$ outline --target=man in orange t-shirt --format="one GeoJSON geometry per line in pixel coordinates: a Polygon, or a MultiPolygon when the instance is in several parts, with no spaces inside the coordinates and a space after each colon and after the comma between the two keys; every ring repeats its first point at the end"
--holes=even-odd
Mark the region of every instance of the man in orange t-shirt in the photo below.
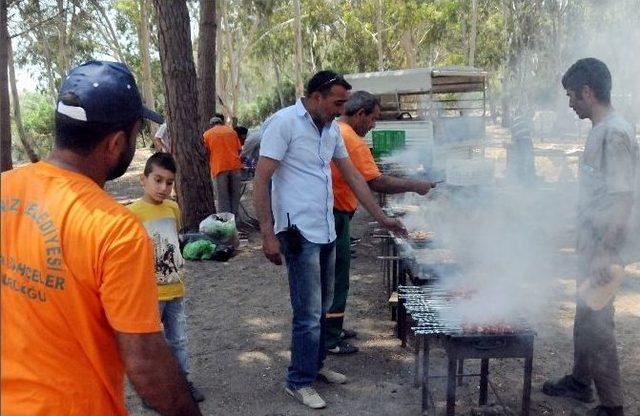
{"type": "Polygon", "coordinates": [[[161,331],[151,244],[143,227],[130,211],[112,199],[103,189],[105,181],[120,177],[130,164],[143,117],[161,123],[161,116],[144,108],[132,74],[125,65],[113,62],[90,61],[72,70],[62,84],[55,114],[55,146],[48,160],[2,173],[0,183],[2,190],[0,207],[1,233],[0,262],[1,267],[1,389],[0,414],[8,415],[127,415],[124,400],[124,375],[125,371],[139,394],[162,414],[200,415],[161,331]]]}
{"type": "MultiPolygon", "coordinates": [[[[372,191],[384,193],[392,193],[415,192],[421,195],[425,194],[436,185],[427,181],[393,177],[381,174],[367,145],[362,137],[373,128],[380,115],[379,101],[370,93],[362,91],[352,93],[344,108],[344,113],[337,122],[351,161],[364,178],[372,191]]],[[[332,162],[331,166],[334,198],[334,214],[337,238],[336,243],[336,261],[334,295],[332,307],[326,315],[326,328],[325,346],[330,354],[345,354],[356,353],[358,349],[345,340],[357,336],[354,331],[344,330],[343,323],[349,287],[349,274],[351,253],[349,223],[357,207],[357,199],[332,162]]]]}
{"type": "Polygon", "coordinates": [[[240,157],[240,153],[242,148],[238,135],[232,127],[225,125],[220,117],[215,116],[210,119],[211,128],[203,134],[204,143],[209,155],[210,167],[213,184],[216,196],[217,212],[230,212],[237,216],[241,194],[241,175],[242,165],[240,157]]]}

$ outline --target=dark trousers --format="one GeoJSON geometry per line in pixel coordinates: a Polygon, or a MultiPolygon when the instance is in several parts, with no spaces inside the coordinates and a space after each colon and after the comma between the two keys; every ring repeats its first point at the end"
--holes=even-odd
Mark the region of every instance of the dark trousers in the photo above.
{"type": "Polygon", "coordinates": [[[335,272],[334,295],[332,305],[326,315],[326,324],[325,345],[327,349],[336,347],[340,340],[340,336],[342,332],[347,299],[349,290],[349,279],[351,254],[350,239],[350,223],[353,213],[348,213],[334,210],[334,215],[337,238],[336,237],[335,272]]]}
{"type": "MultiPolygon", "coordinates": [[[[590,308],[578,297],[574,325],[574,365],[572,374],[575,379],[584,384],[589,385],[594,382],[602,406],[623,406],[623,398],[615,331],[613,298],[603,309],[597,311],[590,308]]],[[[580,259],[580,277],[577,283],[579,287],[582,280],[590,277],[590,264],[594,255],[595,248],[592,244],[585,247],[579,247],[580,259]]]]}
{"type": "Polygon", "coordinates": [[[618,357],[617,353],[614,320],[614,310],[613,301],[604,308],[597,311],[591,309],[578,299],[574,324],[574,360],[573,377],[581,383],[588,385],[593,381],[602,405],[614,407],[623,405],[623,399],[618,357]]]}

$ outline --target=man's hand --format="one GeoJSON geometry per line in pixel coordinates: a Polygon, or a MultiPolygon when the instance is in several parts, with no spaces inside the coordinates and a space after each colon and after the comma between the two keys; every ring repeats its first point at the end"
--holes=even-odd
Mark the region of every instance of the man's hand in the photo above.
{"type": "Polygon", "coordinates": [[[408,233],[405,227],[402,222],[397,219],[386,217],[380,221],[380,224],[387,229],[397,235],[403,237],[407,237],[408,233]]]}
{"type": "Polygon", "coordinates": [[[419,181],[416,186],[415,192],[419,194],[420,195],[426,195],[431,189],[436,187],[436,183],[425,181],[419,181]]]}
{"type": "Polygon", "coordinates": [[[612,260],[609,251],[603,248],[600,248],[595,252],[590,264],[590,273],[593,286],[603,286],[611,282],[613,278],[613,275],[611,270],[612,260]]]}
{"type": "Polygon", "coordinates": [[[280,249],[280,243],[276,236],[272,234],[263,235],[263,251],[265,256],[268,260],[276,265],[282,265],[282,259],[280,249]]]}
{"type": "Polygon", "coordinates": [[[116,337],[123,362],[129,379],[140,396],[162,416],[202,416],[198,406],[193,400],[188,389],[187,381],[169,347],[162,332],[136,334],[116,332],[116,337]]]}

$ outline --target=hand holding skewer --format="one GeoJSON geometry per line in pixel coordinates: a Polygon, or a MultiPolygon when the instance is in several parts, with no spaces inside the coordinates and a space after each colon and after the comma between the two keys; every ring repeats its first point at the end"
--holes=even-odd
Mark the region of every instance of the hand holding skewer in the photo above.
{"type": "Polygon", "coordinates": [[[393,218],[386,217],[380,222],[383,227],[395,234],[404,238],[408,237],[408,232],[406,228],[402,222],[397,219],[393,218]]]}
{"type": "Polygon", "coordinates": [[[437,184],[442,182],[444,181],[437,181],[433,182],[425,181],[419,181],[416,187],[415,192],[419,194],[420,195],[426,195],[429,191],[437,186],[437,184]]]}

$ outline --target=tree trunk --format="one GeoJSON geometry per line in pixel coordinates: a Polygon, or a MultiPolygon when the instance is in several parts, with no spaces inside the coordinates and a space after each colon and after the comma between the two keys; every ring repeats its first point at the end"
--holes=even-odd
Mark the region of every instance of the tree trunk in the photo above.
{"type": "Polygon", "coordinates": [[[12,47],[10,38],[7,43],[8,49],[7,56],[8,54],[8,63],[9,79],[10,83],[14,114],[14,120],[17,127],[19,138],[31,162],[35,163],[39,161],[39,158],[33,149],[28,139],[22,122],[19,98],[16,82],[12,47]]]}
{"type": "Polygon", "coordinates": [[[58,74],[61,80],[66,76],[67,60],[67,14],[64,0],[57,0],[57,4],[58,16],[57,20],[58,38],[58,50],[57,54],[58,64],[58,74]]]}
{"type": "Polygon", "coordinates": [[[417,67],[417,47],[415,39],[411,32],[405,32],[402,36],[400,40],[401,47],[404,49],[406,57],[405,64],[405,68],[411,69],[417,67]]]}
{"type": "MultiPolygon", "coordinates": [[[[43,40],[47,38],[41,25],[36,25],[33,31],[34,38],[42,45],[45,59],[47,63],[46,68],[46,76],[48,92],[52,107],[56,105],[57,98],[56,77],[55,69],[57,65],[56,58],[52,49],[53,45],[50,45],[50,42],[43,40]]],[[[34,0],[32,7],[36,14],[37,21],[41,21],[45,20],[44,14],[41,8],[39,0],[34,0]]],[[[19,9],[21,7],[20,3],[16,3],[19,9]]],[[[21,12],[24,16],[24,12],[21,8],[21,12]]],[[[31,36],[31,33],[28,33],[27,36],[31,36]]]]}
{"type": "Polygon", "coordinates": [[[383,49],[382,14],[383,2],[382,0],[378,0],[377,8],[376,13],[376,30],[377,34],[376,39],[376,43],[378,59],[378,71],[384,71],[384,54],[383,49]]]}
{"type": "Polygon", "coordinates": [[[476,45],[477,29],[478,7],[477,0],[472,0],[472,8],[471,27],[470,31],[469,52],[469,66],[473,67],[475,64],[475,55],[476,45]]]}
{"type": "Polygon", "coordinates": [[[199,102],[200,120],[199,124],[201,133],[205,131],[208,125],[208,120],[214,115],[216,108],[216,34],[217,30],[216,11],[216,0],[200,0],[200,15],[199,30],[198,53],[198,84],[199,102]]]}
{"type": "Polygon", "coordinates": [[[3,172],[12,169],[11,142],[11,134],[10,111],[7,71],[8,67],[8,52],[9,38],[7,22],[7,0],[0,0],[0,171],[3,172]]]}
{"type": "Polygon", "coordinates": [[[153,81],[151,71],[150,57],[149,22],[148,23],[147,4],[148,0],[140,0],[140,20],[138,30],[138,38],[141,62],[142,78],[142,90],[143,100],[146,106],[151,109],[155,109],[155,104],[153,94],[153,81]]]}
{"type": "Polygon", "coordinates": [[[167,116],[170,121],[168,127],[178,168],[176,183],[178,202],[181,208],[183,226],[192,229],[197,229],[200,221],[215,211],[213,192],[207,157],[198,123],[198,111],[197,82],[190,33],[190,20],[185,0],[154,0],[158,20],[159,48],[165,91],[167,116]]]}
{"type": "Polygon", "coordinates": [[[280,109],[284,107],[284,100],[281,88],[281,76],[278,64],[277,63],[275,55],[275,53],[272,49],[271,58],[274,69],[274,72],[276,80],[276,89],[280,105],[280,109]]]}
{"type": "Polygon", "coordinates": [[[296,44],[295,55],[295,60],[296,98],[300,98],[304,93],[304,89],[302,77],[303,58],[302,45],[301,22],[301,15],[300,0],[294,0],[294,17],[295,39],[296,44]]]}

